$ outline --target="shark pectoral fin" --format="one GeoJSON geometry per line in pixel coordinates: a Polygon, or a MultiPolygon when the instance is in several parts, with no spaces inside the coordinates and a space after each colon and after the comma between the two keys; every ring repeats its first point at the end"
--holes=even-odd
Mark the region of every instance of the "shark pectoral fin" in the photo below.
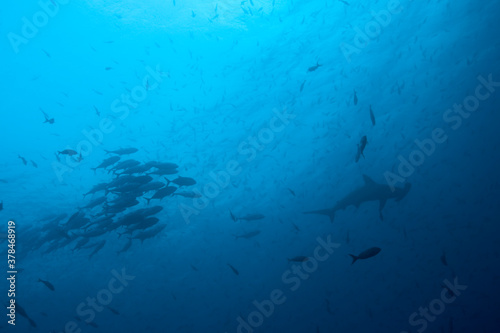
{"type": "Polygon", "coordinates": [[[334,218],[335,214],[335,210],[333,209],[322,209],[324,210],[320,210],[303,212],[303,214],[316,214],[325,215],[329,217],[331,222],[333,223],[334,218]]]}

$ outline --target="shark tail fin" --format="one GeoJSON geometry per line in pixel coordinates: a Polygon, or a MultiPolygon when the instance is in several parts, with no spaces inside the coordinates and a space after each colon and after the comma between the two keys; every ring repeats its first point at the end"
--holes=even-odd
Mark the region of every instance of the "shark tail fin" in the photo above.
{"type": "Polygon", "coordinates": [[[349,253],[350,258],[351,256],[353,260],[351,264],[351,265],[355,263],[358,259],[358,257],[354,255],[350,254],[349,253]]]}
{"type": "Polygon", "coordinates": [[[324,210],[320,210],[303,212],[303,214],[314,214],[325,215],[329,217],[330,218],[330,222],[333,223],[335,215],[335,210],[333,209],[322,209],[324,210]]]}

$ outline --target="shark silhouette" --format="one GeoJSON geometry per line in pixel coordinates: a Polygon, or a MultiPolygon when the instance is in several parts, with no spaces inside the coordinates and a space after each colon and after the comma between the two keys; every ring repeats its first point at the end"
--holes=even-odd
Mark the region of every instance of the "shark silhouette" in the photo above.
{"type": "Polygon", "coordinates": [[[393,199],[397,202],[403,199],[409,191],[411,187],[411,183],[406,183],[403,188],[396,188],[392,189],[387,185],[375,183],[370,177],[363,175],[364,185],[350,193],[345,197],[337,202],[337,203],[333,208],[311,211],[304,212],[304,214],[317,214],[329,216],[331,222],[333,222],[336,211],[344,209],[352,205],[357,208],[364,202],[375,201],[379,201],[380,204],[379,209],[379,215],[381,220],[383,220],[382,210],[389,199],[393,199]]]}

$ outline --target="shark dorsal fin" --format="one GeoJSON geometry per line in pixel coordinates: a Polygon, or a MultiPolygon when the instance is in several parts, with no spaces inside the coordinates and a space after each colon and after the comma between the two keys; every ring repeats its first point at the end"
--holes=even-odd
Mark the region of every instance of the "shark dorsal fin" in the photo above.
{"type": "Polygon", "coordinates": [[[375,184],[375,183],[369,176],[365,175],[363,175],[363,178],[366,185],[368,185],[375,184]]]}

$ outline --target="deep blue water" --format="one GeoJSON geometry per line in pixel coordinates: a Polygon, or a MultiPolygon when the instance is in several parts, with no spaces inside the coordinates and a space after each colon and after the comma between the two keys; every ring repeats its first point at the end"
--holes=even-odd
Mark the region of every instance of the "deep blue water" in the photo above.
{"type": "Polygon", "coordinates": [[[4,6],[0,21],[2,58],[0,188],[2,300],[1,332],[395,332],[499,332],[499,294],[500,188],[499,166],[500,44],[497,1],[359,1],[347,0],[279,1],[75,1],[43,0],[4,6]],[[9,241],[15,251],[11,269],[7,260],[9,241]],[[6,307],[15,299],[15,322],[6,307]],[[8,236],[9,220],[15,223],[8,236]]]}

